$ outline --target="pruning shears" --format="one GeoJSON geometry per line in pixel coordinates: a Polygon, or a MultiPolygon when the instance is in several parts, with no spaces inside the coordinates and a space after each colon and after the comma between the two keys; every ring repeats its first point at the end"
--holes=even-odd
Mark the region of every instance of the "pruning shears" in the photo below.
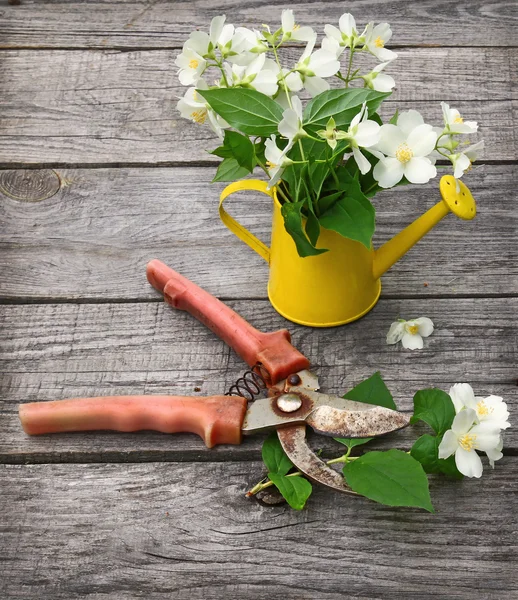
{"type": "Polygon", "coordinates": [[[233,387],[235,395],[200,397],[145,395],[84,398],[22,404],[19,408],[20,419],[25,432],[32,435],[60,432],[103,430],[130,432],[141,430],[154,430],[166,433],[189,432],[198,434],[209,448],[219,444],[241,444],[243,436],[276,429],[282,447],[294,465],[309,478],[341,492],[351,492],[341,475],[319,459],[306,443],[306,425],[322,435],[350,438],[375,437],[395,431],[408,425],[410,418],[406,414],[383,407],[348,400],[338,396],[319,393],[318,378],[309,371],[310,361],[292,345],[290,333],[285,329],[269,333],[260,332],[229,307],[160,261],[155,259],[147,265],[147,276],[150,283],[163,294],[166,302],[176,309],[187,311],[227,343],[251,368],[249,379],[243,378],[233,387]],[[244,390],[251,398],[262,386],[268,395],[249,404],[244,390]]]}

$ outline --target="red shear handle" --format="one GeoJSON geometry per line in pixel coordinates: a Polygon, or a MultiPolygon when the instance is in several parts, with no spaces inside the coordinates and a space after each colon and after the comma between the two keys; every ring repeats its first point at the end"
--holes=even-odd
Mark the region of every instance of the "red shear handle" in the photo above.
{"type": "Polygon", "coordinates": [[[264,333],[257,330],[226,305],[160,261],[154,260],[147,265],[147,276],[150,283],[158,290],[163,292],[166,302],[178,309],[185,310],[208,327],[236,351],[239,356],[251,367],[259,362],[267,369],[273,384],[303,369],[309,368],[309,360],[290,344],[291,336],[286,329],[270,333],[264,333]]]}
{"type": "Polygon", "coordinates": [[[113,397],[81,398],[47,402],[30,403],[19,405],[19,415],[24,431],[31,435],[61,432],[100,430],[112,430],[124,432],[131,432],[141,430],[154,430],[166,433],[189,432],[198,434],[209,448],[219,444],[240,444],[242,438],[241,429],[247,406],[246,400],[240,397],[218,396],[193,398],[178,396],[111,396],[113,397]]]}

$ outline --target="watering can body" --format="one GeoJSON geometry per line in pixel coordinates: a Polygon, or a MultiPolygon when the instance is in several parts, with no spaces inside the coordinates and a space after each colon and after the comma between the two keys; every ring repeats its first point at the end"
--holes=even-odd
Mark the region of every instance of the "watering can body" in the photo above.
{"type": "Polygon", "coordinates": [[[345,238],[330,230],[321,229],[317,247],[329,250],[317,256],[299,257],[294,241],[286,230],[275,188],[268,190],[266,182],[255,180],[244,180],[228,185],[220,197],[220,217],[227,227],[268,262],[270,268],[268,294],[271,304],[282,316],[298,324],[315,327],[328,327],[340,325],[359,319],[373,308],[379,298],[381,290],[381,275],[438,222],[451,211],[464,219],[472,219],[476,213],[475,203],[467,187],[450,176],[444,176],[440,185],[442,200],[379,249],[367,248],[361,243],[345,238]],[[230,216],[223,207],[224,200],[232,193],[243,190],[253,190],[262,192],[270,196],[273,202],[273,213],[271,243],[269,248],[230,216]]]}

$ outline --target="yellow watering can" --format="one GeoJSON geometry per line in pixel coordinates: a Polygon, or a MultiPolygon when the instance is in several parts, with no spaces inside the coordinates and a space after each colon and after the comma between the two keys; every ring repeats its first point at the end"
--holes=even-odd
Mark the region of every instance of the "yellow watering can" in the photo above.
{"type": "Polygon", "coordinates": [[[270,266],[268,294],[271,303],[278,313],[293,322],[312,327],[324,327],[337,326],[359,319],[372,309],[380,296],[381,288],[380,277],[450,211],[462,219],[471,220],[476,216],[476,204],[467,186],[453,177],[447,175],[442,177],[439,187],[443,199],[377,250],[365,248],[361,243],[343,237],[337,233],[322,228],[318,240],[318,247],[327,248],[328,252],[303,258],[299,257],[294,241],[286,230],[275,188],[268,189],[266,182],[258,180],[246,180],[233,183],[226,187],[220,198],[219,212],[221,220],[234,234],[259,254],[270,266]],[[273,198],[273,218],[270,249],[225,211],[222,203],[230,194],[245,190],[261,191],[273,198]]]}

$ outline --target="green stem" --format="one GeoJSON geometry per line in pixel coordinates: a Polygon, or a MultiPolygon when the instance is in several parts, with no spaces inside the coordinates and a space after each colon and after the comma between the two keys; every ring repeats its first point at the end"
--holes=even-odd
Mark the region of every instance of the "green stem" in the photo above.
{"type": "Polygon", "coordinates": [[[349,86],[351,72],[353,60],[354,52],[354,50],[352,46],[350,49],[350,56],[348,65],[348,69],[345,82],[345,87],[348,88],[349,86]]]}

